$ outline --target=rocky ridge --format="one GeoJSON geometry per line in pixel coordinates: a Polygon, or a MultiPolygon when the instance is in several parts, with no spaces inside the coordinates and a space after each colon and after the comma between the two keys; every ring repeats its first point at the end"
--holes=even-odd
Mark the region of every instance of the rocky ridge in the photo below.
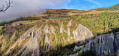
{"type": "MultiPolygon", "coordinates": [[[[75,28],[72,32],[70,31],[71,29],[72,21],[71,19],[67,25],[67,29],[66,31],[63,27],[63,24],[60,25],[60,28],[58,32],[56,32],[56,29],[59,27],[55,26],[55,27],[52,25],[47,24],[40,26],[40,28],[37,27],[37,25],[31,28],[27,31],[20,37],[19,38],[11,47],[9,47],[5,54],[5,55],[10,53],[11,51],[12,50],[13,50],[17,47],[19,47],[19,51],[16,51],[16,52],[15,56],[20,55],[24,56],[29,55],[27,54],[34,56],[38,56],[42,54],[39,54],[43,52],[40,50],[40,47],[41,43],[39,43],[39,40],[43,40],[46,48],[44,49],[48,52],[50,48],[51,47],[55,44],[52,43],[53,42],[55,43],[55,41],[59,40],[57,39],[56,38],[58,38],[56,35],[56,33],[61,32],[59,33],[63,36],[62,38],[59,38],[61,39],[63,38],[64,40],[65,38],[64,42],[71,41],[73,39],[75,40],[74,43],[80,41],[82,41],[86,39],[92,38],[93,36],[92,32],[87,28],[84,26],[80,24],[79,23],[77,28],[76,26],[76,30],[75,28]],[[65,32],[67,36],[68,37],[65,37],[63,35],[65,32]],[[52,41],[53,35],[55,36],[54,41],[52,41]],[[74,35],[75,36],[71,36],[71,33],[74,35]],[[25,41],[24,45],[22,45],[23,43],[21,42],[24,42],[25,41]]],[[[14,33],[13,37],[15,35],[14,33]]]]}
{"type": "Polygon", "coordinates": [[[82,49],[80,51],[75,54],[68,55],[70,56],[75,55],[73,56],[78,56],[79,55],[84,51],[90,50],[96,53],[97,56],[104,56],[108,55],[109,56],[114,56],[112,55],[118,56],[119,54],[119,43],[118,45],[119,41],[119,32],[114,33],[116,34],[113,33],[105,34],[97,36],[93,39],[89,40],[90,41],[86,44],[82,46],[75,46],[74,50],[75,48],[75,50],[78,49],[82,49]]]}

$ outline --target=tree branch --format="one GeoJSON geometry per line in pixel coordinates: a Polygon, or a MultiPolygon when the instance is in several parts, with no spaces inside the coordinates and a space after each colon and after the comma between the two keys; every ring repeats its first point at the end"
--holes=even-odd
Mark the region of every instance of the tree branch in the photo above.
{"type": "Polygon", "coordinates": [[[2,7],[0,9],[0,13],[3,12],[3,13],[8,10],[11,6],[11,4],[14,2],[10,0],[7,2],[5,0],[6,4],[6,8],[5,5],[2,4],[2,7]]]}

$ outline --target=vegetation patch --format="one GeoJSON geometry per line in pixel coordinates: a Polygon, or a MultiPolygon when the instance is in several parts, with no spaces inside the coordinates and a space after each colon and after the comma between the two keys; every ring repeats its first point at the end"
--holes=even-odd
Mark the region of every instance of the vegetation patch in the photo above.
{"type": "Polygon", "coordinates": [[[89,50],[85,51],[84,53],[84,51],[78,56],[96,56],[96,55],[93,51],[89,50]]]}
{"type": "Polygon", "coordinates": [[[51,25],[55,26],[59,26],[59,24],[58,23],[50,22],[51,25]]]}
{"type": "Polygon", "coordinates": [[[4,26],[0,26],[0,31],[3,27],[4,26]]]}

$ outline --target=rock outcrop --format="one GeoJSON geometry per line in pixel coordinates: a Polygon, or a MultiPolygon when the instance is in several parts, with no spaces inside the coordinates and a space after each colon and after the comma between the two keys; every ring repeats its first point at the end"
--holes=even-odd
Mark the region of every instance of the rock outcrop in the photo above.
{"type": "MultiPolygon", "coordinates": [[[[57,44],[53,41],[59,41],[61,42],[62,40],[62,44],[64,41],[64,43],[68,41],[68,44],[72,39],[76,41],[73,42],[84,41],[86,39],[88,39],[92,37],[93,37],[93,35],[91,31],[87,28],[84,26],[80,24],[78,26],[76,29],[72,29],[73,31],[71,32],[72,21],[71,19],[67,25],[66,24],[67,28],[65,30],[62,23],[59,27],[61,28],[59,28],[56,26],[54,27],[53,25],[45,24],[39,27],[41,28],[36,27],[38,26],[35,26],[31,28],[22,35],[21,35],[17,41],[10,47],[9,48],[7,52],[4,54],[7,54],[11,52],[11,48],[12,50],[14,49],[18,46],[19,46],[21,47],[17,53],[15,54],[17,55],[22,54],[20,55],[24,56],[28,54],[32,54],[32,56],[37,56],[41,55],[39,54],[40,52],[40,48],[41,42],[37,40],[39,40],[39,39],[43,41],[44,42],[42,42],[45,47],[45,51],[46,51],[48,52],[50,47],[52,47],[54,42],[54,44],[57,44]],[[26,42],[22,44],[25,44],[21,46],[22,42],[23,42],[26,41],[26,42]],[[71,34],[72,32],[73,36],[71,36],[71,34]],[[65,32],[65,37],[64,35],[65,32]],[[57,27],[58,29],[56,29],[57,27]],[[61,39],[62,38],[64,39],[61,39]]],[[[14,38],[15,33],[13,36],[14,38]]]]}
{"type": "MultiPolygon", "coordinates": [[[[93,36],[92,32],[86,27],[81,24],[76,24],[76,28],[74,29],[71,28],[73,24],[72,25],[72,20],[70,20],[68,24],[67,22],[66,28],[62,27],[64,26],[63,22],[61,25],[56,26],[56,25],[54,26],[50,24],[44,24],[39,27],[41,28],[39,28],[36,26],[35,26],[31,28],[18,38],[15,43],[10,46],[6,52],[5,55],[10,53],[10,52],[16,48],[20,48],[19,49],[15,54],[16,56],[20,54],[21,56],[25,56],[29,54],[30,55],[34,56],[38,56],[42,55],[39,53],[43,53],[44,49],[46,52],[50,52],[48,51],[51,50],[52,46],[56,45],[57,46],[63,44],[68,45],[65,43],[71,44],[73,44],[69,42],[71,41],[76,44],[80,42],[81,45],[75,46],[74,51],[78,50],[77,49],[81,50],[79,51],[75,54],[68,55],[71,56],[78,56],[80,54],[84,51],[91,50],[96,53],[97,56],[103,56],[110,55],[108,56],[116,55],[118,56],[119,50],[119,32],[118,32],[114,34],[115,33],[104,34],[97,36],[94,38],[92,38],[93,36]],[[40,49],[44,48],[43,49],[43,50],[40,49]],[[25,40],[25,44],[24,42],[25,40]],[[41,46],[42,44],[42,48],[41,46]],[[72,34],[74,35],[71,35],[72,34]]],[[[11,39],[15,38],[16,36],[16,32],[12,35],[11,39]]]]}
{"type": "Polygon", "coordinates": [[[85,40],[93,37],[93,35],[91,31],[89,29],[82,25],[80,23],[77,28],[75,29],[77,30],[73,30],[74,37],[76,42],[80,41],[84,41],[85,40]]]}
{"type": "Polygon", "coordinates": [[[28,37],[32,35],[30,34],[35,30],[36,26],[35,26],[31,28],[22,35],[11,47],[7,50],[5,54],[8,54],[12,48],[13,50],[17,45],[21,45],[19,44],[28,37]]]}
{"type": "MultiPolygon", "coordinates": [[[[100,35],[95,37],[94,39],[90,40],[89,41],[86,45],[85,43],[85,47],[83,47],[80,51],[75,54],[77,56],[83,52],[84,51],[91,50],[96,53],[97,56],[103,56],[110,55],[108,56],[117,55],[118,56],[119,54],[118,55],[119,51],[119,43],[118,45],[119,41],[119,32],[118,32],[115,34],[112,33],[100,35]]],[[[75,47],[75,49],[79,49],[83,46],[78,46],[80,47],[75,47]]],[[[73,53],[73,55],[74,55],[74,54],[73,53]]]]}

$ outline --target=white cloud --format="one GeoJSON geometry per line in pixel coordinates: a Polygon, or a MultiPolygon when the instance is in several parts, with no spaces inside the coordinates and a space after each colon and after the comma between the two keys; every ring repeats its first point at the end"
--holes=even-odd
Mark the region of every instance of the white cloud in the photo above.
{"type": "Polygon", "coordinates": [[[97,6],[93,5],[90,7],[93,8],[97,6]]]}
{"type": "MultiPolygon", "coordinates": [[[[5,21],[12,20],[14,18],[15,18],[26,15],[31,14],[42,13],[42,10],[40,9],[55,7],[57,7],[61,5],[66,4],[66,3],[72,1],[70,0],[11,0],[13,1],[12,6],[14,6],[10,8],[5,12],[7,13],[1,13],[0,16],[0,23],[1,21],[5,21]]],[[[5,1],[4,3],[5,0],[0,0],[0,5],[5,4],[5,1]]],[[[6,0],[7,1],[9,0],[6,0]]]]}
{"type": "Polygon", "coordinates": [[[93,0],[85,0],[91,2],[99,6],[101,6],[103,5],[98,2],[93,0]]]}

